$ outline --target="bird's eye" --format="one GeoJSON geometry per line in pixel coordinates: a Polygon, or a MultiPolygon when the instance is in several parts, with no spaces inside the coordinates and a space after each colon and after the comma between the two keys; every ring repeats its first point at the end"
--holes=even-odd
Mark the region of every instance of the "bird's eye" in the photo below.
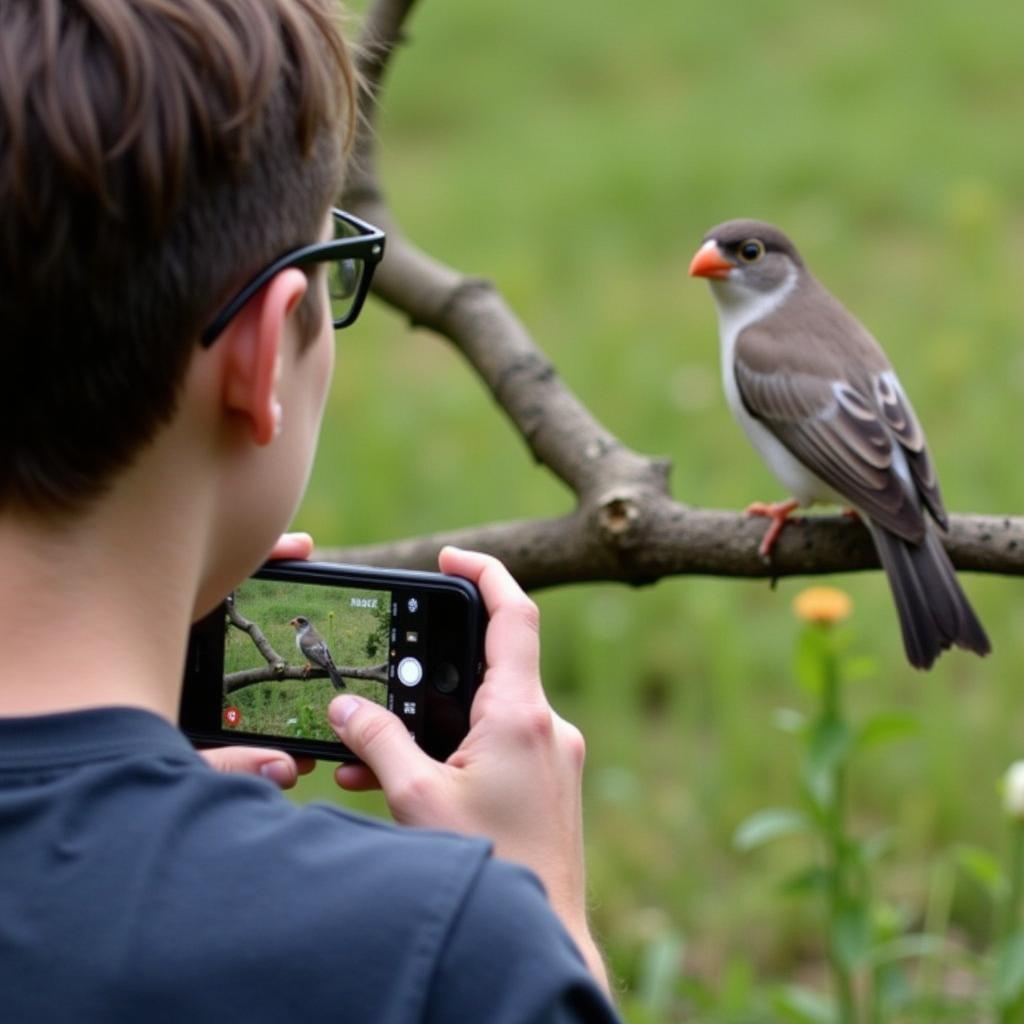
{"type": "Polygon", "coordinates": [[[762,258],[765,252],[764,244],[759,239],[749,239],[739,246],[737,251],[740,258],[743,262],[752,263],[757,261],[762,258]]]}

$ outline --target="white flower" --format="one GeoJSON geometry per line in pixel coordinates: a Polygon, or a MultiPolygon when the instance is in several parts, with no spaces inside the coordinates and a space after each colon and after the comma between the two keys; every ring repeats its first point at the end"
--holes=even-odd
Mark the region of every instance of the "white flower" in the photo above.
{"type": "Polygon", "coordinates": [[[1007,771],[1004,777],[1003,788],[1003,796],[1004,808],[1008,816],[1019,821],[1024,821],[1024,760],[1020,760],[1013,763],[1007,771]]]}

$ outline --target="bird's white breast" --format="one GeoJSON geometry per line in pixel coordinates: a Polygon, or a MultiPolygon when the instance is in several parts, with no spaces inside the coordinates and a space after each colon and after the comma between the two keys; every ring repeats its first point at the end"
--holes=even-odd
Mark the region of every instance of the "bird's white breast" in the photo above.
{"type": "Polygon", "coordinates": [[[783,444],[769,430],[747,411],[739,391],[735,373],[735,348],[739,335],[745,328],[775,311],[795,288],[798,276],[796,268],[792,268],[783,283],[771,293],[758,293],[727,280],[711,282],[719,319],[721,369],[725,394],[730,410],[771,471],[793,497],[805,505],[818,501],[834,502],[839,500],[832,490],[793,456],[783,444]]]}

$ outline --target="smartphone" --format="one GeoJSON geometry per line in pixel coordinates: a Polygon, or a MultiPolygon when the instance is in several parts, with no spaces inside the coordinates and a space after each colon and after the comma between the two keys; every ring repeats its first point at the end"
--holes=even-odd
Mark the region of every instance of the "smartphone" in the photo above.
{"type": "Polygon", "coordinates": [[[274,747],[295,754],[340,761],[358,760],[337,738],[327,719],[327,704],[340,693],[353,693],[386,707],[400,718],[421,748],[440,761],[454,751],[468,731],[470,705],[483,673],[483,640],[487,617],[478,590],[468,580],[444,574],[297,561],[270,561],[235,590],[214,612],[192,626],[179,717],[180,727],[196,745],[248,744],[274,747]]]}

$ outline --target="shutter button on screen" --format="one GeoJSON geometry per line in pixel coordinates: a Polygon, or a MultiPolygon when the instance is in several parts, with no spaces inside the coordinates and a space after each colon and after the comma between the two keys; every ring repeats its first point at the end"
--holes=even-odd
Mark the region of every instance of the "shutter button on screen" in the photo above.
{"type": "Polygon", "coordinates": [[[397,673],[399,681],[409,688],[417,685],[421,682],[423,675],[423,669],[419,660],[413,657],[405,657],[399,663],[397,669],[397,673]]]}

